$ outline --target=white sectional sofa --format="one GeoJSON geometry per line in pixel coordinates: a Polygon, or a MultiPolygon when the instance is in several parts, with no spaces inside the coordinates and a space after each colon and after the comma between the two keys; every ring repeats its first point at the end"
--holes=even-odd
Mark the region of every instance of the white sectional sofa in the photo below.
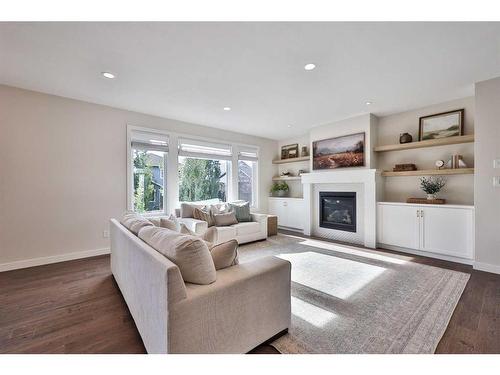
{"type": "MultiPolygon", "coordinates": [[[[287,330],[291,320],[290,279],[291,266],[289,262],[275,257],[265,257],[252,262],[240,264],[217,270],[215,281],[207,285],[199,285],[185,282],[178,266],[157,250],[149,245],[116,220],[112,218],[110,227],[111,231],[111,266],[114,277],[128,306],[148,353],[245,353],[273,337],[287,330]]],[[[241,238],[250,239],[253,233],[241,231],[241,238]]],[[[252,224],[260,225],[260,221],[252,224]]]]}

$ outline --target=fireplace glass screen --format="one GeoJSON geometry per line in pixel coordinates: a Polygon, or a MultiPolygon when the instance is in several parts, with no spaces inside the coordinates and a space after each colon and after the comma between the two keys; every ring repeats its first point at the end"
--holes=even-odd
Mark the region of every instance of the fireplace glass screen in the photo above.
{"type": "Polygon", "coordinates": [[[320,227],[340,230],[352,232],[356,232],[356,192],[320,192],[320,227]]]}

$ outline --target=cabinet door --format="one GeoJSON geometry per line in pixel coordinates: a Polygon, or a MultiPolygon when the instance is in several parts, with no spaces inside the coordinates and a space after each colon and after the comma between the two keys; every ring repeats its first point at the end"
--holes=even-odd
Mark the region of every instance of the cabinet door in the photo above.
{"type": "Polygon", "coordinates": [[[421,249],[426,251],[464,258],[472,259],[473,253],[473,211],[467,209],[441,208],[428,207],[430,208],[423,208],[422,223],[421,249]]]}
{"type": "Polygon", "coordinates": [[[287,220],[287,226],[291,228],[300,229],[304,229],[304,215],[305,217],[303,200],[294,199],[287,201],[287,210],[286,214],[287,220]]]}
{"type": "Polygon", "coordinates": [[[281,226],[286,225],[282,222],[286,220],[286,216],[285,211],[286,207],[284,204],[284,200],[280,199],[270,199],[269,201],[269,205],[268,209],[269,213],[277,216],[278,218],[278,225],[281,226]]]}
{"type": "Polygon", "coordinates": [[[378,227],[379,238],[378,242],[388,245],[396,246],[415,249],[419,249],[419,243],[420,221],[418,216],[418,207],[413,206],[385,205],[379,205],[379,229],[378,227]]]}

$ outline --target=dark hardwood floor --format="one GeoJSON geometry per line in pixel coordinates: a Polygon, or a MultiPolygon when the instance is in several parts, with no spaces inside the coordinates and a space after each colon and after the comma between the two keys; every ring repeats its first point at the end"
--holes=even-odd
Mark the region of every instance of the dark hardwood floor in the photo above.
{"type": "MultiPolygon", "coordinates": [[[[144,347],[130,314],[110,271],[109,255],[0,273],[0,353],[145,353],[144,347]]],[[[467,266],[423,257],[413,256],[415,262],[456,270],[469,273],[471,277],[454,313],[447,329],[437,349],[437,353],[500,353],[500,275],[476,271],[467,266]]],[[[270,345],[261,345],[251,353],[278,353],[270,345]]]]}

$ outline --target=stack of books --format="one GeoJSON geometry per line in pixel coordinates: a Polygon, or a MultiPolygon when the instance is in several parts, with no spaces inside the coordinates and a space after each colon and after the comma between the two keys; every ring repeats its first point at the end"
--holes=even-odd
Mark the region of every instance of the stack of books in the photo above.
{"type": "Polygon", "coordinates": [[[394,172],[408,171],[412,171],[417,170],[417,168],[415,164],[396,164],[394,168],[393,169],[394,172]]]}

